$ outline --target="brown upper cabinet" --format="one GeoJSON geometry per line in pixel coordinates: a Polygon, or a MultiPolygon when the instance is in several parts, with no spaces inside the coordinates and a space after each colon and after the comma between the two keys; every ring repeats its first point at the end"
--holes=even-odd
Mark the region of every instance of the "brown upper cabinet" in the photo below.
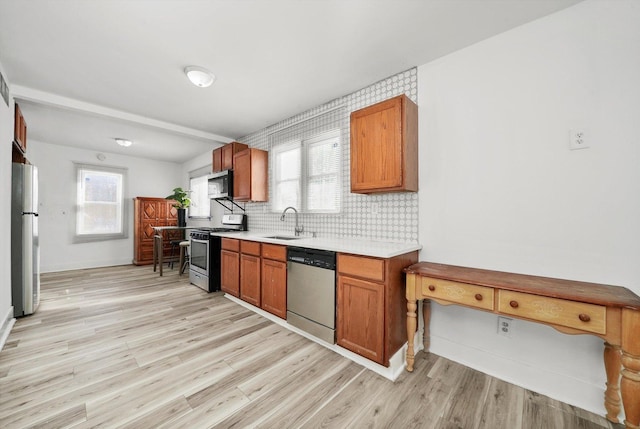
{"type": "Polygon", "coordinates": [[[21,163],[28,163],[25,156],[27,143],[27,125],[18,104],[16,102],[15,106],[14,129],[14,136],[12,152],[12,162],[21,163]]]}
{"type": "Polygon", "coordinates": [[[217,172],[227,170],[233,170],[235,166],[234,163],[234,155],[248,148],[248,145],[237,142],[232,142],[213,150],[212,169],[213,172],[217,172]]]}
{"type": "Polygon", "coordinates": [[[234,163],[233,192],[234,200],[243,201],[264,202],[268,201],[268,152],[254,148],[250,148],[234,154],[234,163]]]}
{"type": "Polygon", "coordinates": [[[400,95],[351,113],[351,139],[350,143],[351,165],[351,192],[364,194],[390,192],[414,192],[418,190],[418,107],[406,95],[400,95]]]}

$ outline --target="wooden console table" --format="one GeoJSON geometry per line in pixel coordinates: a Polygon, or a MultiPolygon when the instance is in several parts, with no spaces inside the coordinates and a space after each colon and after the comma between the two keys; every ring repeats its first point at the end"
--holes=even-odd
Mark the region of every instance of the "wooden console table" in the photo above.
{"type": "Polygon", "coordinates": [[[423,262],[406,267],[407,328],[408,346],[406,357],[407,371],[413,371],[414,359],[414,337],[417,326],[417,300],[425,300],[423,304],[425,351],[429,346],[430,300],[446,305],[459,305],[545,324],[567,334],[592,334],[604,339],[604,362],[607,379],[605,397],[606,418],[617,424],[622,402],[626,416],[625,423],[627,428],[636,429],[640,428],[640,298],[628,289],[621,287],[517,274],[423,262]]]}

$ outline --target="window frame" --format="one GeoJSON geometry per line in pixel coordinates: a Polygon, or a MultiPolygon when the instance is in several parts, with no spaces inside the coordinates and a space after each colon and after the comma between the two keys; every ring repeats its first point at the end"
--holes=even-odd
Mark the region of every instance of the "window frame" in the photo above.
{"type": "Polygon", "coordinates": [[[279,213],[287,207],[276,207],[275,205],[278,200],[277,190],[277,186],[280,182],[277,180],[278,174],[278,162],[277,158],[278,154],[298,148],[300,149],[300,156],[299,161],[300,171],[298,187],[299,201],[295,207],[300,213],[319,214],[341,214],[342,206],[342,149],[341,145],[342,141],[340,128],[336,128],[319,133],[308,138],[292,140],[277,145],[271,148],[272,152],[269,159],[273,159],[271,187],[273,195],[271,209],[272,213],[279,213]],[[336,161],[336,171],[332,173],[310,176],[309,167],[309,147],[329,140],[337,140],[338,148],[338,158],[336,161]],[[331,176],[336,178],[337,196],[335,209],[309,209],[309,186],[311,177],[331,176]]]}
{"type": "Polygon", "coordinates": [[[128,225],[127,208],[125,202],[125,196],[127,192],[128,172],[128,168],[87,164],[85,163],[74,163],[76,176],[75,215],[75,220],[73,242],[78,243],[124,239],[128,238],[128,225]],[[96,233],[84,233],[80,232],[80,228],[83,222],[82,217],[86,201],[85,200],[84,188],[82,179],[87,172],[100,173],[120,176],[119,180],[120,184],[118,191],[118,201],[114,203],[116,205],[120,220],[120,232],[96,233]]]}
{"type": "Polygon", "coordinates": [[[189,191],[191,200],[191,204],[187,210],[187,215],[189,219],[200,219],[211,220],[211,201],[208,196],[208,180],[209,172],[201,173],[197,171],[190,173],[189,182],[189,191]],[[208,215],[192,215],[192,207],[197,205],[196,199],[193,195],[194,193],[192,181],[195,179],[201,179],[205,181],[204,188],[204,197],[205,207],[207,207],[208,215]]]}

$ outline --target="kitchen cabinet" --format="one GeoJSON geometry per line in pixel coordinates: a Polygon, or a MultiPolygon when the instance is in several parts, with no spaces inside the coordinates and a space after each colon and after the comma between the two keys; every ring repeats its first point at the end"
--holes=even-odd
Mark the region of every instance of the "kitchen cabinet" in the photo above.
{"type": "Polygon", "coordinates": [[[212,153],[212,172],[219,172],[223,170],[222,167],[222,147],[213,150],[212,153]]]}
{"type": "Polygon", "coordinates": [[[239,152],[246,150],[249,145],[237,142],[232,142],[213,150],[212,157],[212,171],[215,172],[234,169],[234,155],[239,152]]]}
{"type": "Polygon", "coordinates": [[[418,252],[411,252],[391,258],[377,258],[341,253],[337,257],[337,344],[382,365],[389,366],[389,360],[402,346],[406,340],[406,314],[405,285],[403,269],[418,261],[418,252]]]}
{"type": "MultiPolygon", "coordinates": [[[[153,264],[154,227],[159,226],[177,226],[178,221],[177,216],[177,209],[173,206],[176,202],[165,198],[143,197],[134,197],[134,251],[133,264],[138,265],[153,264]]],[[[171,250],[171,241],[180,240],[184,238],[184,231],[180,230],[166,231],[163,240],[163,257],[169,257],[171,250]]]]}
{"type": "Polygon", "coordinates": [[[239,246],[240,241],[236,239],[222,238],[221,263],[221,290],[236,297],[240,297],[240,244],[239,246]]]}
{"type": "Polygon", "coordinates": [[[15,105],[14,128],[14,137],[12,145],[12,162],[19,163],[29,163],[26,159],[27,139],[27,125],[17,102],[15,105]]]}
{"type": "Polygon", "coordinates": [[[267,167],[268,159],[268,155],[266,151],[250,148],[234,154],[234,175],[233,192],[234,200],[241,201],[263,202],[268,201],[268,171],[267,167]]]}
{"type": "Polygon", "coordinates": [[[262,243],[262,268],[261,295],[261,308],[281,318],[286,319],[287,303],[287,279],[286,246],[267,244],[262,243]]]}
{"type": "Polygon", "coordinates": [[[257,307],[261,307],[261,243],[244,240],[240,240],[240,298],[245,301],[257,307]]]}
{"type": "Polygon", "coordinates": [[[373,193],[411,191],[418,191],[418,107],[407,96],[401,95],[351,113],[351,138],[350,142],[351,166],[351,192],[368,194],[373,193]]]}

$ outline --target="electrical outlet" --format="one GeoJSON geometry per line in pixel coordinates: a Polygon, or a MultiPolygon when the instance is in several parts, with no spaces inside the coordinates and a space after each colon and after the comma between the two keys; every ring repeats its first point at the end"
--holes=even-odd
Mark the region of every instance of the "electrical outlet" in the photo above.
{"type": "Polygon", "coordinates": [[[498,316],[498,326],[497,330],[498,334],[507,337],[511,337],[512,333],[513,325],[513,319],[501,316],[498,316]]]}
{"type": "Polygon", "coordinates": [[[379,203],[375,202],[371,203],[370,204],[370,211],[372,215],[377,215],[379,211],[379,203]]]}
{"type": "Polygon", "coordinates": [[[570,150],[583,149],[590,147],[587,142],[585,132],[582,130],[570,130],[570,150]]]}

